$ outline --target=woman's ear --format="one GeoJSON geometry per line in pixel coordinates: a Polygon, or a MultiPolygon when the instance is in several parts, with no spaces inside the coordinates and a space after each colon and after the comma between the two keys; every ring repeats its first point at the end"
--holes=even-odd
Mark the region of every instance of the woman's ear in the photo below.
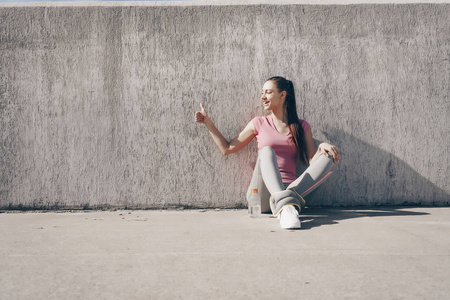
{"type": "Polygon", "coordinates": [[[284,100],[286,99],[287,92],[286,91],[282,91],[280,94],[280,98],[284,100]]]}

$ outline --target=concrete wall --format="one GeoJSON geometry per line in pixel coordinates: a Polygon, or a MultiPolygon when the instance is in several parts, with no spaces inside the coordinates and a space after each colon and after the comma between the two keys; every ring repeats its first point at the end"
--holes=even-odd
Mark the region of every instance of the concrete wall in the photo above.
{"type": "Polygon", "coordinates": [[[192,120],[201,101],[227,139],[236,136],[252,117],[264,114],[258,96],[265,78],[275,75],[286,76],[294,81],[300,115],[311,124],[315,139],[336,144],[342,151],[342,160],[331,179],[306,199],[310,205],[429,204],[448,205],[450,200],[449,166],[450,132],[450,4],[407,4],[403,5],[299,5],[84,7],[0,7],[0,208],[33,207],[47,208],[114,207],[152,208],[176,206],[207,207],[235,207],[245,205],[245,193],[256,155],[256,142],[236,154],[224,158],[215,146],[206,129],[192,120]]]}

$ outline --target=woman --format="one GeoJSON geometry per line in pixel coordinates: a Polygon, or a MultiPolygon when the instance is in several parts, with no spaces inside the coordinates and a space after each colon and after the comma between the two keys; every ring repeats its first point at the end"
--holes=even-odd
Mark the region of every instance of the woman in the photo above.
{"type": "Polygon", "coordinates": [[[263,85],[261,99],[265,110],[271,112],[269,115],[252,119],[240,134],[230,142],[225,139],[206,112],[201,103],[201,111],[196,111],[195,118],[196,122],[205,124],[215,142],[225,156],[238,151],[248,144],[255,136],[258,144],[259,153],[252,179],[247,194],[247,200],[251,189],[257,188],[262,200],[262,211],[268,211],[270,206],[272,213],[280,219],[280,227],[289,229],[302,227],[298,215],[305,203],[303,198],[324,181],[332,172],[333,167],[339,160],[339,152],[336,147],[327,143],[321,143],[316,152],[310,126],[307,122],[298,118],[296,108],[296,104],[293,83],[279,76],[269,78],[263,85]],[[300,177],[296,177],[296,163],[298,158],[310,165],[300,177]]]}

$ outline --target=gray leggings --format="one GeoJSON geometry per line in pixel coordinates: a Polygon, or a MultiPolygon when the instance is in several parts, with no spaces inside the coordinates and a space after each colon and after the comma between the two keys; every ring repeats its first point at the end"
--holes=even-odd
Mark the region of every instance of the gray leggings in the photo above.
{"type": "Polygon", "coordinates": [[[291,183],[283,183],[274,151],[271,147],[267,146],[260,150],[251,181],[247,193],[247,201],[249,198],[251,189],[258,189],[258,193],[261,198],[261,212],[270,212],[269,197],[273,194],[288,189],[295,189],[296,192],[303,197],[307,195],[325,181],[332,172],[335,164],[331,155],[328,157],[322,154],[305,170],[301,176],[291,183]]]}

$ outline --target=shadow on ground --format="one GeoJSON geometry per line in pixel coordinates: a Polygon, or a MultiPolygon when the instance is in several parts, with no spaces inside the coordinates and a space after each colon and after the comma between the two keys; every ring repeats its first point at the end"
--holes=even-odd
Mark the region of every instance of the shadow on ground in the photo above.
{"type": "Polygon", "coordinates": [[[319,226],[339,224],[339,221],[350,219],[366,217],[383,217],[414,216],[429,215],[429,213],[420,212],[406,211],[404,209],[412,207],[384,207],[382,208],[344,208],[340,209],[336,208],[331,209],[321,208],[305,208],[302,212],[300,216],[302,223],[302,230],[308,230],[319,226]]]}

